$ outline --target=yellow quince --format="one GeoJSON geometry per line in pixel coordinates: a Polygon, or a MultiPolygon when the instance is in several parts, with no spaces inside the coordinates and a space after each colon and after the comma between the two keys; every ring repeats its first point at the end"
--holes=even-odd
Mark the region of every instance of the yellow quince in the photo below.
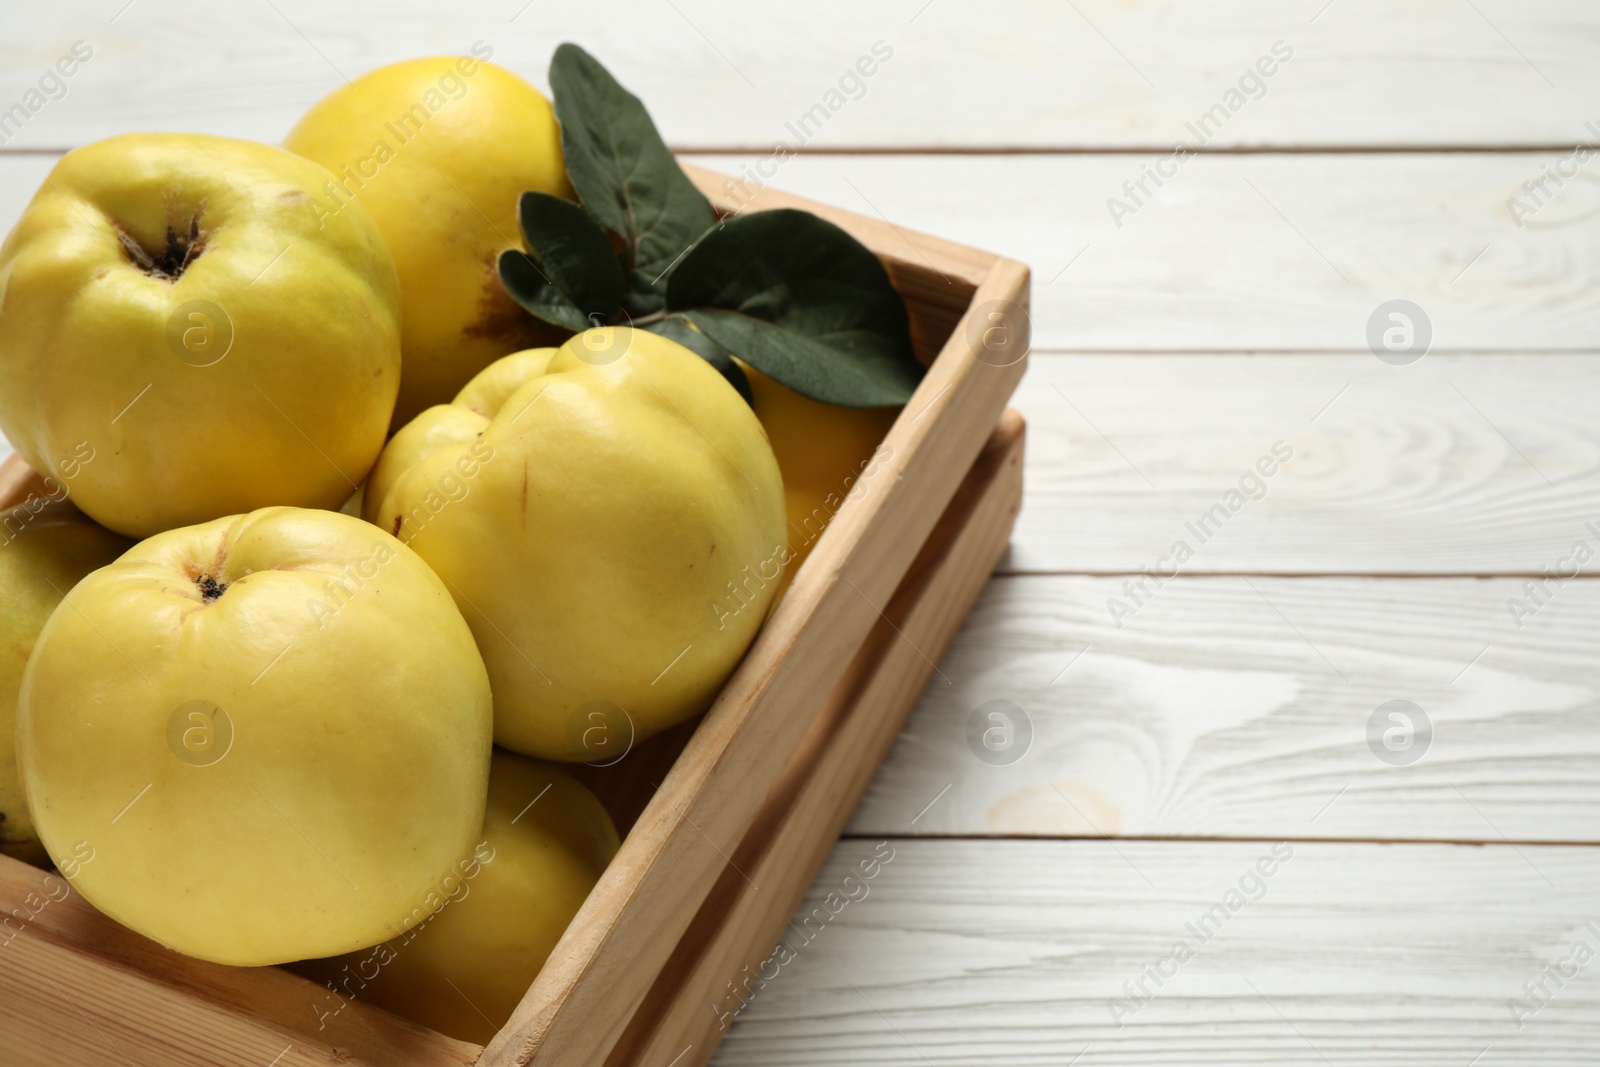
{"type": "Polygon", "coordinates": [[[357,202],[370,212],[394,256],[401,281],[403,374],[392,425],[401,426],[431,404],[444,403],[495,358],[535,345],[555,343],[567,333],[539,323],[512,301],[499,282],[496,262],[500,251],[519,246],[518,199],[526,190],[573,198],[564,167],[559,127],[548,99],[517,75],[486,61],[493,49],[480,42],[469,55],[422,58],[387,65],[352,80],[312,107],[286,137],[285,146],[334,172],[317,202],[317,211],[330,220],[357,202]]]}
{"type": "Polygon", "coordinates": [[[505,1024],[616,852],[619,838],[610,817],[595,796],[557,766],[496,749],[492,758],[487,812],[476,856],[457,873],[426,919],[409,931],[372,948],[332,959],[308,961],[292,968],[325,983],[337,998],[363,1000],[459,1039],[485,1044],[505,1024]]]}
{"type": "Polygon", "coordinates": [[[24,674],[18,708],[17,753],[26,795],[41,840],[57,863],[78,859],[74,883],[88,901],[115,920],[178,951],[221,963],[250,966],[335,954],[376,944],[426,916],[425,901],[476,845],[485,807],[492,727],[488,680],[471,635],[442,582],[405,546],[359,519],[328,511],[271,508],[156,535],[81,581],[46,622],[24,674]]]}
{"type": "Polygon", "coordinates": [[[610,326],[576,335],[558,349],[528,350],[498,360],[473,379],[451,404],[433,407],[395,434],[368,483],[363,516],[409,544],[446,581],[479,641],[494,692],[496,742],[515,751],[556,760],[596,761],[688,718],[709,705],[762,623],[787,554],[782,481],[765,433],[751,409],[711,365],[676,343],[644,330],[610,326]]]}
{"type": "Polygon", "coordinates": [[[371,218],[358,206],[319,222],[309,206],[330,175],[315,163],[268,145],[204,135],[129,134],[78,148],[61,158],[0,249],[0,430],[36,471],[51,474],[76,457],[94,455],[72,482],[73,501],[89,516],[116,532],[136,537],[271,505],[337,507],[368,471],[382,447],[400,381],[399,284],[393,262],[371,218]]]}
{"type": "Polygon", "coordinates": [[[66,594],[88,573],[115,560],[133,543],[98,526],[67,501],[61,482],[54,482],[51,493],[30,495],[27,501],[0,513],[0,852],[38,865],[49,862],[27,809],[15,758],[16,708],[23,673],[44,624],[66,594]]]}

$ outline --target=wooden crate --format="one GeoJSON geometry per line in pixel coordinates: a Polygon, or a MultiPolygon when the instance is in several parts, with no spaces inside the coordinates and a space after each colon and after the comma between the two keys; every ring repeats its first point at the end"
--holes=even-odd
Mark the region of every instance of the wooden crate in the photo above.
{"type": "MultiPolygon", "coordinates": [[[[445,1037],[276,968],[229,968],[181,957],[100,916],[54,876],[0,856],[0,903],[21,933],[0,929],[0,1061],[22,1064],[124,1065],[129,1062],[288,1067],[317,1064],[444,1065],[698,1065],[708,1061],[726,1023],[728,989],[765,961],[1006,545],[1021,498],[1022,421],[1004,407],[1025,367],[1028,270],[1020,264],[871,219],[765,190],[753,191],[710,171],[686,168],[722,213],[785,206],[804,207],[844,227],[883,258],[910,311],[916,348],[930,371],[887,437],[880,463],[854,489],[730,681],[646,799],[619,852],[509,1022],[486,1048],[445,1037]]],[[[0,503],[15,503],[42,488],[14,461],[0,472],[0,503]]]]}

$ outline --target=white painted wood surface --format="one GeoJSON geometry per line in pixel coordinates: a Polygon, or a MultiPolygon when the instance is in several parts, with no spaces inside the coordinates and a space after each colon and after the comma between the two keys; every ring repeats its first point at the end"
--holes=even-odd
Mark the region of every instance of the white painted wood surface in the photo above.
{"type": "Polygon", "coordinates": [[[1600,536],[1586,531],[1585,523],[1600,522],[1600,365],[1591,354],[1431,354],[1411,366],[1391,366],[1364,351],[1357,354],[1255,355],[1035,355],[1015,401],[1030,421],[1027,496],[1004,572],[1137,572],[1327,574],[1448,574],[1537,573],[1566,556],[1581,537],[1600,552],[1600,536]],[[1249,476],[1275,446],[1292,455],[1269,477],[1249,476]],[[1215,512],[1202,530],[1196,524],[1220,503],[1229,509],[1224,523],[1215,512]],[[1181,540],[1194,552],[1180,567],[1174,547],[1181,540]]]}
{"type": "Polygon", "coordinates": [[[1098,836],[1600,842],[1600,666],[1592,641],[1600,626],[1600,582],[1552,583],[1547,604],[1515,619],[1507,601],[1525,601],[1522,580],[1220,577],[1171,580],[1138,603],[1117,578],[1024,576],[993,580],[926,692],[849,828],[857,835],[1098,836]],[[997,699],[1014,703],[1031,722],[1031,744],[1019,742],[1008,766],[984,763],[968,741],[968,718],[997,699]],[[1413,763],[1390,765],[1369,748],[1368,722],[1390,700],[1411,700],[1431,722],[1431,738],[1416,737],[1413,763]]]}
{"type": "Polygon", "coordinates": [[[845,881],[854,863],[873,855],[876,839],[842,841],[799,915],[828,907],[827,893],[858,896],[831,920],[789,933],[795,955],[737,1018],[715,1061],[719,1066],[824,1064],[914,1067],[979,1063],[999,1067],[1145,1067],[1204,1064],[1435,1067],[1593,1064],[1600,1035],[1599,935],[1593,929],[1600,864],[1590,848],[1290,843],[1291,855],[1266,878],[1250,877],[1275,843],[891,841],[896,856],[871,881],[845,881]],[[1508,1001],[1532,1002],[1523,983],[1544,981],[1552,996],[1516,1025],[1508,1001]],[[1166,970],[1162,985],[1143,979],[1154,998],[1113,1016],[1147,968],[1166,970]],[[1181,966],[1166,961],[1181,940],[1193,953],[1181,966]],[[1544,977],[1547,964],[1573,975],[1559,985],[1544,977]],[[1580,940],[1590,959],[1582,968],[1573,959],[1580,940]]]}
{"type": "Polygon", "coordinates": [[[894,51],[857,99],[843,98],[808,147],[851,148],[1137,147],[1166,150],[1216,104],[1281,40],[1293,56],[1257,89],[1250,82],[1206,146],[1568,145],[1586,139],[1585,121],[1600,120],[1600,11],[1583,0],[1407,0],[1220,0],[1216,2],[1085,0],[893,0],[871,4],[842,0],[756,7],[728,0],[606,0],[566,5],[510,0],[457,0],[450,4],[287,0],[242,5],[183,0],[83,0],[66,4],[12,5],[0,53],[7,97],[16,97],[76,39],[97,50],[67,96],[39,115],[16,143],[33,147],[66,147],[130,128],[179,129],[278,140],[304,109],[342,81],[392,60],[489,44],[498,60],[541,85],[553,46],[571,39],[591,49],[650,105],[669,141],[677,145],[761,149],[786,136],[785,124],[812,109],[877,40],[894,51]]]}
{"type": "MultiPolygon", "coordinates": [[[[1420,305],[1433,324],[1433,350],[1539,350],[1588,348],[1600,327],[1600,154],[1537,209],[1518,226],[1508,202],[1567,153],[1357,154],[1194,156],[1159,188],[1147,180],[1143,206],[1113,221],[1107,199],[1134,205],[1123,187],[1161,159],[1147,155],[985,156],[806,156],[785,161],[771,181],[808,197],[883,216],[906,228],[929,231],[1028,262],[1034,269],[1033,338],[1036,349],[1167,351],[1367,350],[1366,324],[1379,303],[1402,297],[1420,305]]],[[[738,174],[745,158],[711,156],[696,161],[738,174]]]]}
{"type": "Polygon", "coordinates": [[[496,58],[538,82],[558,40],[585,43],[647,101],[668,138],[707,165],[738,173],[780,140],[805,148],[770,183],[1032,263],[1034,362],[1016,398],[1030,422],[1026,505],[1008,558],[936,677],[798,920],[845,884],[846,869],[886,839],[897,857],[737,1018],[716,1062],[726,1067],[815,1064],[1590,1064],[1600,1035],[1592,964],[1561,984],[1546,977],[1582,940],[1600,955],[1600,758],[1600,595],[1588,574],[1527,600],[1524,577],[1567,565],[1580,539],[1600,551],[1600,376],[1600,155],[1537,198],[1524,185],[1569,162],[1569,145],[1600,141],[1600,7],[1577,0],[1255,0],[891,1],[755,9],[718,0],[550,5],[484,0],[452,4],[101,0],[10,10],[0,48],[0,111],[19,99],[76,39],[92,42],[94,59],[0,148],[0,228],[8,228],[61,150],[126,129],[184,129],[277,141],[307,105],[348,77],[395,59],[489,42],[496,58]],[[1110,1005],[1278,841],[1295,857],[1119,1029],[1110,1005]],[[1368,351],[1368,318],[1394,297],[1421,304],[1433,327],[1432,352],[1412,366],[1388,366],[1368,351]],[[967,742],[967,718],[990,700],[1012,700],[1030,716],[1032,747],[1009,767],[982,763],[967,742]],[[1432,721],[1429,749],[1409,765],[1385,764],[1367,741],[1368,719],[1392,699],[1413,700],[1432,721]],[[1255,98],[1214,117],[1202,154],[1173,167],[1163,157],[1278,39],[1294,49],[1255,98]],[[894,54],[814,131],[787,131],[880,39],[894,54]],[[1195,554],[1142,604],[1122,585],[1182,540],[1195,554]],[[1257,498],[1228,510],[1228,490],[1280,440],[1293,450],[1257,498]],[[1518,1028],[1509,1003],[1541,980],[1553,996],[1518,1028]],[[1220,502],[1228,515],[1203,545],[1185,526],[1220,502]],[[1160,165],[1173,175],[1135,197],[1123,187],[1160,165]],[[1538,607],[1519,626],[1510,599],[1538,607]],[[1110,197],[1138,210],[1114,219],[1110,197]]]}

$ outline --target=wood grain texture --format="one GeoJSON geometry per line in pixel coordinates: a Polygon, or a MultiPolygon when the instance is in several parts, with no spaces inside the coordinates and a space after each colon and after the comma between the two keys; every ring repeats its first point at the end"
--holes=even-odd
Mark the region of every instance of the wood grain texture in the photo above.
{"type": "MultiPolygon", "coordinates": [[[[1518,226],[1508,203],[1565,153],[1399,154],[1212,156],[1193,157],[1159,188],[1147,180],[1143,207],[1113,221],[1109,198],[1133,204],[1122,185],[1139,180],[1152,160],[1130,155],[936,157],[804,156],[785,161],[768,181],[777,187],[1028,262],[1035,272],[1032,314],[1034,350],[1243,351],[1299,349],[1368,351],[1367,322],[1379,304],[1400,297],[1419,304],[1431,321],[1433,351],[1592,349],[1600,319],[1600,154],[1518,226]]],[[[751,157],[707,156],[706,165],[738,176],[751,157]]]]}
{"type": "Polygon", "coordinates": [[[7,104],[78,39],[96,50],[62,97],[31,117],[15,145],[65,147],[128,129],[182,129],[277,141],[304,109],[348,78],[400,58],[489,45],[496,59],[542,86],[550,52],[563,39],[587,45],[650,105],[670,143],[767,149],[778,138],[815,147],[1018,147],[1106,146],[1166,149],[1246,75],[1277,41],[1293,55],[1208,133],[1211,146],[1568,144],[1583,137],[1600,84],[1600,13],[1579,0],[1384,3],[1380,0],[1230,0],[1224,3],[1003,0],[977,5],[944,0],[902,0],[874,5],[828,0],[797,7],[756,9],[726,0],[683,0],[668,5],[610,0],[565,8],[506,0],[464,0],[449,7],[371,1],[335,5],[296,0],[245,5],[109,0],[91,5],[31,5],[11,12],[0,62],[8,72],[7,104]],[[839,86],[841,78],[878,42],[893,53],[869,78],[839,86]],[[785,127],[821,103],[827,120],[795,137],[785,127]]]}
{"type": "Polygon", "coordinates": [[[1591,355],[1430,355],[1408,367],[1390,366],[1373,355],[1035,355],[1015,400],[1033,427],[1026,503],[1004,571],[1138,572],[1147,567],[1171,573],[1180,540],[1194,552],[1179,568],[1183,574],[1246,573],[1529,574],[1558,563],[1581,537],[1600,547],[1584,523],[1600,520],[1600,448],[1600,364],[1591,355]],[[1293,456],[1229,497],[1276,445],[1293,456]],[[1218,503],[1229,509],[1200,530],[1196,524],[1218,503]]]}
{"type": "Polygon", "coordinates": [[[715,1062],[722,1067],[808,1067],[828,1064],[906,1067],[979,1063],[1001,1067],[1167,1067],[1174,1064],[1367,1065],[1371,1067],[1464,1067],[1468,1064],[1588,1065],[1600,1036],[1600,989],[1594,981],[1596,898],[1600,890],[1600,851],[1586,848],[1422,845],[1300,844],[1265,877],[1249,879],[1270,843],[895,841],[895,855],[872,880],[846,876],[875,849],[872,841],[842,842],[802,906],[789,938],[795,954],[735,1021],[715,1062]],[[1507,1003],[1563,960],[1569,977],[1519,1029],[1507,1003]],[[1169,972],[1151,1000],[1114,1019],[1111,1004],[1158,964],[1169,972]],[[1205,925],[1208,941],[1187,929],[1220,904],[1227,917],[1205,925]],[[1193,953],[1180,967],[1161,963],[1181,940],[1193,953]],[[803,931],[798,925],[818,907],[838,914],[803,931]],[[1590,962],[1573,977],[1573,945],[1582,940],[1590,962]],[[1227,913],[1230,888],[1243,906],[1227,913]]]}
{"type": "Polygon", "coordinates": [[[10,1067],[57,1067],[61,1064],[108,1065],[158,1063],[175,1067],[312,1067],[333,1062],[359,1067],[463,1067],[478,1060],[479,1047],[445,1037],[357,1001],[349,1000],[278,968],[231,968],[181,956],[120,926],[91,907],[64,878],[0,856],[0,1027],[5,1035],[0,1060],[10,1067]]]}
{"type": "Polygon", "coordinates": [[[1113,620],[1108,601],[1132,604],[1119,578],[1027,577],[992,581],[940,666],[940,680],[929,686],[849,827],[852,835],[1132,836],[1503,841],[1600,841],[1600,665],[1592,646],[1600,624],[1600,582],[1552,583],[1546,605],[1517,624],[1506,603],[1526,596],[1521,580],[1190,578],[1166,583],[1126,617],[1113,620]],[[996,699],[1013,702],[1031,722],[1031,745],[1010,765],[985,764],[968,741],[969,718],[996,699]],[[1416,736],[1413,763],[1391,766],[1369,748],[1369,719],[1388,700],[1413,701],[1431,722],[1431,740],[1416,736]]]}

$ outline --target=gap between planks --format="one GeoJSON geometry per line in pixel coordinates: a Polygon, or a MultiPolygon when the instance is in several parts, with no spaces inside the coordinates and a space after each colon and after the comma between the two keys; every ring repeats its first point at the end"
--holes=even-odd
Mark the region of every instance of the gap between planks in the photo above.
{"type": "Polygon", "coordinates": [[[1043,842],[1047,841],[1132,842],[1167,844],[1239,844],[1288,842],[1298,844],[1421,845],[1462,847],[1557,848],[1591,849],[1600,847],[1600,842],[1570,840],[1445,838],[1317,837],[1290,835],[1269,836],[1253,835],[1117,835],[1047,833],[1043,834],[997,833],[918,833],[876,834],[847,831],[839,835],[838,841],[979,841],[1043,842]]]}
{"type": "MultiPolygon", "coordinates": [[[[1550,578],[1548,574],[1527,570],[1492,570],[1449,572],[1419,572],[1295,571],[1241,570],[1216,570],[1199,573],[1162,576],[1164,582],[1190,580],[1247,578],[1284,579],[1432,580],[1550,578]]],[[[1081,569],[1022,568],[997,571],[991,579],[1046,577],[1138,578],[1150,576],[1146,571],[1122,569],[1081,569]]],[[[1598,579],[1600,574],[1590,572],[1572,576],[1558,575],[1562,583],[1598,579]]]]}
{"type": "MultiPolygon", "coordinates": [[[[1167,348],[1144,347],[1108,348],[1102,346],[1073,348],[1055,346],[1030,348],[1029,357],[1148,356],[1210,358],[1221,356],[1274,358],[1279,357],[1372,357],[1369,349],[1358,347],[1330,347],[1324,346],[1286,348],[1234,347],[1209,348],[1190,346],[1167,348]]],[[[1591,346],[1536,348],[1525,351],[1505,349],[1459,348],[1431,346],[1426,355],[1430,357],[1502,358],[1509,355],[1521,358],[1536,358],[1548,356],[1574,356],[1587,357],[1600,355],[1600,347],[1591,346]]]]}
{"type": "MultiPolygon", "coordinates": [[[[1386,155],[1409,154],[1495,154],[1581,151],[1600,151],[1600,145],[1562,142],[1545,144],[1476,145],[1471,143],[1431,145],[1396,144],[1304,146],[1247,145],[1191,148],[1192,155],[1238,156],[1243,155],[1386,155]]],[[[1014,146],[1010,145],[910,146],[801,146],[788,148],[789,154],[804,156],[1035,156],[1120,155],[1160,157],[1172,154],[1172,148],[1126,147],[1096,145],[1014,146]]],[[[750,145],[667,146],[677,156],[763,156],[771,154],[771,149],[750,145]]],[[[0,156],[60,156],[77,146],[0,147],[0,156]]]]}
{"type": "MultiPolygon", "coordinates": [[[[1010,146],[1004,145],[976,145],[958,146],[801,146],[788,149],[791,155],[834,156],[890,156],[913,155],[944,156],[1042,156],[1121,155],[1160,157],[1173,154],[1172,147],[1129,148],[1104,145],[1010,146]]],[[[1497,154],[1531,152],[1567,152],[1584,148],[1600,152],[1600,145],[1562,142],[1542,145],[1413,145],[1405,144],[1302,146],[1247,145],[1191,148],[1192,155],[1381,155],[1438,153],[1443,154],[1497,154]]],[[[680,146],[671,148],[675,154],[688,156],[733,155],[762,156],[772,154],[770,149],[755,147],[680,146]]]]}

